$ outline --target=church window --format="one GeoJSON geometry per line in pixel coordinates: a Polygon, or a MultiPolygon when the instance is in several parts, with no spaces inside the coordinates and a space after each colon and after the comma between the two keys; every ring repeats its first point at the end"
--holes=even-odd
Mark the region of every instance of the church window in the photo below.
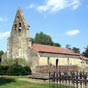
{"type": "Polygon", "coordinates": [[[19,33],[21,30],[22,29],[19,29],[19,33]]]}
{"type": "Polygon", "coordinates": [[[21,27],[21,23],[19,23],[19,27],[21,27]]]}
{"type": "Polygon", "coordinates": [[[21,30],[21,23],[19,23],[19,33],[21,30]]]}

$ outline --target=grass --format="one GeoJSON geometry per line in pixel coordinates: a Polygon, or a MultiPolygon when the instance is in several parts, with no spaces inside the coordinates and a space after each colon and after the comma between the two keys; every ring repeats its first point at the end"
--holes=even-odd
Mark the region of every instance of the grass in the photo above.
{"type": "MultiPolygon", "coordinates": [[[[0,77],[0,88],[49,88],[49,83],[35,83],[26,81],[18,80],[18,78],[26,78],[24,77],[0,77]]],[[[65,88],[67,87],[63,85],[60,87],[65,88]]],[[[52,86],[51,84],[52,88],[54,87],[52,86]]],[[[58,88],[59,88],[59,87],[58,86],[58,88]]]]}

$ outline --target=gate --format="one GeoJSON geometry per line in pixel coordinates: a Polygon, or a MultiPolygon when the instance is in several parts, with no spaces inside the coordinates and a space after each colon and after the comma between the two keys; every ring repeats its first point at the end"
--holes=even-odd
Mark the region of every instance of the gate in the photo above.
{"type": "Polygon", "coordinates": [[[49,88],[88,88],[88,73],[83,71],[84,72],[79,71],[81,72],[75,71],[63,71],[63,72],[58,70],[58,59],[56,60],[56,64],[55,69],[57,69],[53,71],[55,72],[50,72],[49,70],[49,88]]]}

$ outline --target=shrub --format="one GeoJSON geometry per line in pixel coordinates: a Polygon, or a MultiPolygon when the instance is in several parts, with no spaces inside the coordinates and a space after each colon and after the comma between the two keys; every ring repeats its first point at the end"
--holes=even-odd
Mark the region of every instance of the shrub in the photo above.
{"type": "Polygon", "coordinates": [[[24,68],[27,72],[27,75],[31,75],[32,73],[31,68],[29,66],[25,66],[24,68]]]}
{"type": "Polygon", "coordinates": [[[19,65],[11,65],[9,68],[7,73],[9,74],[7,75],[18,75],[16,76],[21,75],[26,75],[27,73],[27,72],[24,68],[23,66],[19,65]]]}
{"type": "Polygon", "coordinates": [[[7,71],[9,67],[7,66],[1,66],[0,64],[0,75],[7,75],[7,71]]]}

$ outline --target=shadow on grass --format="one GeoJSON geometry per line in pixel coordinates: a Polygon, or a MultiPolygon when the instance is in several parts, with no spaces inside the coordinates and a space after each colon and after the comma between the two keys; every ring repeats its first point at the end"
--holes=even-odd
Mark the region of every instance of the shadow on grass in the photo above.
{"type": "Polygon", "coordinates": [[[15,82],[15,79],[12,78],[0,77],[0,86],[3,85],[13,82],[15,82]]]}

